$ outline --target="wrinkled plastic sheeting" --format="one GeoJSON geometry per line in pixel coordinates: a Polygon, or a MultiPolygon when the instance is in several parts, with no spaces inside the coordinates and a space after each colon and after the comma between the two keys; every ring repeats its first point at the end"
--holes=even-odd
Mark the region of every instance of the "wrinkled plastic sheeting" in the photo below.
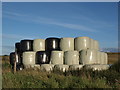
{"type": "Polygon", "coordinates": [[[86,64],[97,64],[97,50],[93,49],[84,49],[86,50],[82,50],[80,53],[80,60],[81,64],[85,65],[86,64]]]}
{"type": "Polygon", "coordinates": [[[64,55],[64,58],[65,64],[70,65],[75,64],[79,64],[79,52],[77,51],[66,51],[64,55]]]}
{"type": "Polygon", "coordinates": [[[102,65],[85,65],[84,67],[87,69],[93,69],[93,71],[97,70],[101,71],[99,70],[105,70],[109,69],[110,66],[106,64],[102,65]]]}
{"type": "Polygon", "coordinates": [[[37,69],[35,68],[40,69],[40,65],[38,64],[29,65],[31,64],[27,65],[24,65],[25,70],[26,69],[30,68],[34,68],[37,69]]]}
{"type": "Polygon", "coordinates": [[[58,64],[54,66],[54,70],[55,69],[65,72],[66,71],[68,71],[69,67],[69,65],[58,64]]]}
{"type": "Polygon", "coordinates": [[[33,40],[33,50],[36,51],[44,51],[45,49],[45,40],[43,39],[37,39],[33,40]]]}
{"type": "Polygon", "coordinates": [[[20,42],[16,42],[18,43],[15,43],[15,52],[20,53],[21,53],[20,42]]]}
{"type": "Polygon", "coordinates": [[[41,71],[45,71],[49,72],[53,70],[54,66],[53,64],[42,64],[40,68],[41,71]]]}
{"type": "Polygon", "coordinates": [[[52,38],[47,38],[45,41],[45,50],[50,51],[56,50],[60,50],[60,39],[58,38],[50,37],[52,38]]]}
{"type": "Polygon", "coordinates": [[[36,52],[30,51],[32,52],[23,52],[23,64],[26,65],[34,65],[35,63],[35,56],[36,52]]]}
{"type": "Polygon", "coordinates": [[[90,49],[94,49],[94,40],[90,38],[90,49]]]}
{"type": "Polygon", "coordinates": [[[94,40],[94,44],[92,45],[94,45],[94,49],[99,50],[99,42],[96,40],[94,40]]]}
{"type": "Polygon", "coordinates": [[[94,49],[99,50],[99,42],[96,40],[90,38],[90,49],[94,49]]]}
{"type": "Polygon", "coordinates": [[[14,62],[16,59],[16,64],[19,65],[17,64],[22,64],[22,62],[21,53],[19,53],[11,52],[10,55],[10,63],[13,67],[14,66],[14,62]]]}
{"type": "Polygon", "coordinates": [[[101,52],[99,51],[97,51],[97,64],[101,64],[101,52]]]}
{"type": "Polygon", "coordinates": [[[101,52],[100,56],[101,54],[101,59],[100,60],[101,64],[108,64],[108,58],[107,53],[103,52],[101,52]]]}
{"type": "Polygon", "coordinates": [[[71,65],[69,66],[69,70],[78,70],[82,69],[84,65],[79,65],[75,64],[77,65],[71,65]]]}
{"type": "Polygon", "coordinates": [[[40,65],[38,64],[36,64],[35,63],[34,68],[39,69],[40,69],[40,65]]]}
{"type": "Polygon", "coordinates": [[[51,64],[63,64],[63,60],[64,52],[62,51],[52,51],[50,61],[51,64]]]}
{"type": "Polygon", "coordinates": [[[63,51],[67,51],[74,50],[74,38],[61,38],[60,43],[60,49],[63,51]]]}
{"type": "Polygon", "coordinates": [[[50,62],[50,52],[46,51],[37,51],[36,54],[36,64],[49,64],[50,62]]]}
{"type": "Polygon", "coordinates": [[[76,37],[75,40],[75,50],[80,51],[84,49],[89,49],[90,47],[90,38],[88,37],[76,37]]]}
{"type": "Polygon", "coordinates": [[[21,52],[29,51],[33,51],[33,40],[29,40],[25,39],[26,40],[21,40],[20,42],[20,46],[21,52]]]}

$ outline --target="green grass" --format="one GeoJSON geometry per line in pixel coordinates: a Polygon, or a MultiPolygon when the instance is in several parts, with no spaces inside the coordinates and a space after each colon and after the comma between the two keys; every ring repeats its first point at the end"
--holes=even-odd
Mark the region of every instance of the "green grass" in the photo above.
{"type": "Polygon", "coordinates": [[[87,70],[83,68],[82,70],[70,71],[64,73],[59,71],[55,71],[50,73],[48,72],[42,72],[38,70],[30,69],[25,69],[21,71],[18,71],[14,74],[10,71],[7,70],[10,69],[10,65],[6,63],[4,63],[3,66],[2,79],[2,84],[3,88],[116,88],[120,89],[120,72],[115,68],[119,68],[120,66],[113,65],[113,67],[108,70],[101,71],[97,71],[87,70]]]}

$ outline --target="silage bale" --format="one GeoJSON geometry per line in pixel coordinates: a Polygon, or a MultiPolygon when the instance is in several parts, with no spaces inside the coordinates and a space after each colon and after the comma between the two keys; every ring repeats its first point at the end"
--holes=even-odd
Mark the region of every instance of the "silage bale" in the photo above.
{"type": "Polygon", "coordinates": [[[69,67],[69,65],[58,64],[54,66],[54,69],[58,70],[63,71],[63,72],[68,71],[69,67]]]}
{"type": "Polygon", "coordinates": [[[101,64],[101,52],[99,51],[97,51],[97,63],[95,64],[101,64]]]}
{"type": "Polygon", "coordinates": [[[76,37],[75,40],[75,50],[80,51],[84,49],[89,49],[90,47],[90,38],[88,37],[76,37]]]}
{"type": "Polygon", "coordinates": [[[60,41],[60,49],[63,51],[67,51],[74,50],[74,38],[61,38],[60,41]]]}
{"type": "Polygon", "coordinates": [[[20,45],[21,52],[29,51],[33,51],[33,40],[23,39],[25,40],[21,40],[20,45]]]}
{"type": "Polygon", "coordinates": [[[60,39],[59,38],[51,37],[52,38],[47,38],[45,41],[45,50],[47,51],[60,50],[60,39]]]}
{"type": "Polygon", "coordinates": [[[101,52],[101,64],[108,64],[108,58],[107,53],[103,52],[101,52]]]}
{"type": "Polygon", "coordinates": [[[75,64],[79,64],[79,52],[77,51],[66,51],[64,55],[64,60],[65,64],[70,65],[75,64]]]}
{"type": "Polygon", "coordinates": [[[51,64],[63,64],[63,60],[64,52],[62,51],[52,51],[50,59],[51,64]]]}
{"type": "Polygon", "coordinates": [[[23,52],[23,64],[26,65],[34,65],[35,63],[35,58],[36,52],[30,51],[28,52],[23,52]]]}
{"type": "Polygon", "coordinates": [[[36,51],[45,51],[45,40],[43,39],[34,39],[33,42],[33,50],[36,51]]]}
{"type": "Polygon", "coordinates": [[[42,64],[40,68],[41,71],[45,71],[49,72],[53,70],[54,66],[53,64],[42,64]]]}
{"type": "Polygon", "coordinates": [[[93,49],[85,49],[81,51],[80,54],[80,60],[81,64],[85,65],[86,64],[97,64],[97,50],[93,49]]]}
{"type": "Polygon", "coordinates": [[[50,62],[50,52],[46,51],[37,51],[36,54],[36,64],[49,64],[50,62]]]}
{"type": "Polygon", "coordinates": [[[84,67],[87,69],[100,70],[98,71],[102,70],[106,70],[109,69],[110,66],[106,64],[102,65],[98,64],[100,65],[96,65],[92,64],[94,65],[85,65],[84,67]]]}
{"type": "Polygon", "coordinates": [[[69,70],[78,70],[82,69],[84,65],[80,65],[76,64],[77,65],[71,65],[69,66],[69,70]]]}
{"type": "Polygon", "coordinates": [[[94,40],[90,38],[90,49],[94,49],[94,40]]]}
{"type": "Polygon", "coordinates": [[[94,40],[94,49],[99,50],[99,42],[96,40],[94,40]]]}

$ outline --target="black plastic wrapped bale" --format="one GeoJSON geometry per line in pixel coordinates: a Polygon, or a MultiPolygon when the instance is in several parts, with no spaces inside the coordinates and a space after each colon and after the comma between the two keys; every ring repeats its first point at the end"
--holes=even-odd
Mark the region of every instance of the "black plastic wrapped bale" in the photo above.
{"type": "Polygon", "coordinates": [[[13,67],[14,66],[15,56],[15,52],[11,52],[10,55],[10,63],[13,67]]]}
{"type": "Polygon", "coordinates": [[[45,50],[47,51],[60,50],[60,45],[59,42],[60,44],[60,39],[58,38],[47,38],[45,41],[45,50]]]}
{"type": "Polygon", "coordinates": [[[50,60],[50,52],[44,51],[39,51],[37,52],[36,53],[36,64],[49,64],[50,60]]]}
{"type": "Polygon", "coordinates": [[[29,51],[33,51],[33,40],[21,40],[20,44],[21,52],[29,51]]]}
{"type": "Polygon", "coordinates": [[[20,46],[20,42],[16,42],[18,43],[15,43],[15,51],[18,53],[22,52],[21,51],[20,46]]]}
{"type": "Polygon", "coordinates": [[[10,53],[10,63],[13,67],[14,66],[14,62],[16,58],[16,65],[19,65],[17,64],[21,65],[22,63],[22,56],[21,55],[23,54],[19,53],[14,54],[16,53],[15,52],[11,52],[13,53],[10,53]]]}

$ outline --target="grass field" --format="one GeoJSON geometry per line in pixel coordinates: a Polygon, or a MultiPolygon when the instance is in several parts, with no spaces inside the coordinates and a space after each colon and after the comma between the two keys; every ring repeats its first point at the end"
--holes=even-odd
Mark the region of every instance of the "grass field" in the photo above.
{"type": "MultiPolygon", "coordinates": [[[[11,65],[10,65],[8,60],[3,60],[2,65],[2,87],[5,88],[117,88],[119,90],[120,88],[120,61],[118,62],[114,65],[109,70],[103,71],[97,71],[87,70],[83,68],[82,70],[71,71],[63,73],[63,72],[58,71],[49,73],[47,72],[43,72],[39,70],[29,69],[25,69],[21,71],[17,71],[14,75],[13,72],[11,70],[11,65]]],[[[112,58],[114,56],[113,54],[112,58]]]]}

